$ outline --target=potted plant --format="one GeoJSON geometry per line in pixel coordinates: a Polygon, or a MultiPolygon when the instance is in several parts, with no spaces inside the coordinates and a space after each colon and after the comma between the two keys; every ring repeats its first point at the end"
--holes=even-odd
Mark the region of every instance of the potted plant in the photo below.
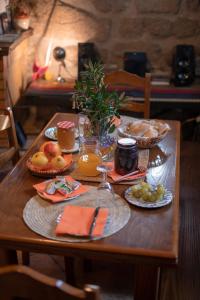
{"type": "Polygon", "coordinates": [[[37,4],[37,0],[10,0],[9,4],[11,11],[14,23],[15,26],[19,29],[26,30],[29,28],[30,22],[30,16],[31,12],[35,9],[37,4]]]}
{"type": "Polygon", "coordinates": [[[110,134],[114,132],[115,128],[115,124],[114,121],[115,117],[119,118],[119,109],[121,104],[124,97],[123,95],[118,95],[118,93],[114,91],[108,91],[107,86],[104,82],[104,76],[103,65],[100,63],[92,63],[90,60],[87,66],[86,64],[86,71],[81,73],[81,79],[78,81],[76,81],[75,88],[75,92],[73,96],[76,109],[80,112],[84,113],[88,118],[90,122],[90,133],[93,135],[98,137],[101,144],[109,142],[110,138],[110,134]]]}

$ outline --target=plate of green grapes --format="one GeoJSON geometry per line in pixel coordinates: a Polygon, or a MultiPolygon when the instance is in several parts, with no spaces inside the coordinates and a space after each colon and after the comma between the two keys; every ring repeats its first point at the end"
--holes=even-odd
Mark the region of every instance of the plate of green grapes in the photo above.
{"type": "Polygon", "coordinates": [[[152,185],[146,182],[143,181],[139,183],[128,188],[125,192],[125,199],[131,204],[144,208],[158,208],[164,206],[165,206],[171,203],[173,199],[173,197],[172,193],[165,188],[162,184],[154,185],[152,185]]]}

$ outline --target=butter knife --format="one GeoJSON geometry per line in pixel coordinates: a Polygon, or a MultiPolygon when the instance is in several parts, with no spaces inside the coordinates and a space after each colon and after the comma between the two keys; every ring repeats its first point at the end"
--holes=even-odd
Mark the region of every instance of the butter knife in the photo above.
{"type": "Polygon", "coordinates": [[[96,207],[94,213],[92,221],[90,226],[89,233],[90,238],[92,235],[92,233],[96,224],[97,217],[100,209],[100,207],[96,207]]]}

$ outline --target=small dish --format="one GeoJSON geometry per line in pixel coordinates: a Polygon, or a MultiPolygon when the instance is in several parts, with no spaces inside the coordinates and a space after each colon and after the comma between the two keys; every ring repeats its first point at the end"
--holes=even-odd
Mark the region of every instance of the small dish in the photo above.
{"type": "Polygon", "coordinates": [[[80,151],[79,150],[79,142],[75,142],[74,147],[71,149],[61,149],[62,153],[72,153],[80,151]]]}
{"type": "Polygon", "coordinates": [[[144,201],[143,199],[134,197],[132,194],[132,187],[129,187],[125,192],[125,198],[129,203],[134,205],[138,207],[147,208],[157,208],[165,206],[171,203],[173,199],[173,196],[171,192],[167,190],[166,190],[164,195],[161,199],[154,202],[152,202],[144,201]]]}
{"type": "MultiPolygon", "coordinates": [[[[67,198],[60,201],[59,200],[59,203],[62,202],[75,199],[76,198],[80,196],[80,194],[70,197],[67,198]]],[[[50,199],[49,198],[49,197],[38,191],[37,190],[37,194],[43,199],[48,200],[52,200],[50,199]]],[[[58,202],[54,202],[57,203],[58,203],[58,202]]]]}
{"type": "MultiPolygon", "coordinates": [[[[45,131],[44,135],[48,138],[52,140],[57,141],[57,127],[49,127],[51,128],[47,128],[45,131]]],[[[79,136],[78,129],[76,129],[75,132],[75,138],[77,139],[79,136]]]]}

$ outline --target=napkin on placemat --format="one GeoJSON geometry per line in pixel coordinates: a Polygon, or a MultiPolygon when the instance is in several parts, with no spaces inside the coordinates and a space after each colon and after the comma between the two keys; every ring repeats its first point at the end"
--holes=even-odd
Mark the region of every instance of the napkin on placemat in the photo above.
{"type": "MultiPolygon", "coordinates": [[[[64,211],[61,217],[61,219],[55,230],[56,234],[59,235],[68,234],[73,235],[88,236],[90,232],[91,225],[94,220],[95,207],[84,207],[68,205],[64,208],[64,211]]],[[[91,235],[94,236],[101,236],[103,233],[105,225],[107,220],[108,214],[108,209],[106,208],[100,208],[97,216],[95,222],[91,235]]]]}
{"type": "MultiPolygon", "coordinates": [[[[65,200],[65,199],[74,197],[84,193],[88,191],[89,189],[89,187],[81,184],[80,185],[77,189],[68,194],[64,195],[63,195],[56,191],[55,194],[53,194],[51,195],[46,192],[46,186],[51,182],[48,180],[35,185],[33,185],[33,186],[41,196],[43,196],[45,199],[50,200],[53,202],[59,202],[65,200]]],[[[75,180],[70,176],[65,176],[66,180],[70,182],[74,182],[75,180]]],[[[52,180],[54,180],[53,178],[52,180]]]]}
{"type": "Polygon", "coordinates": [[[113,170],[109,172],[108,171],[108,176],[111,177],[114,182],[116,181],[120,181],[121,177],[122,179],[122,180],[126,181],[127,180],[134,180],[142,178],[146,176],[146,171],[144,172],[140,172],[138,169],[138,173],[135,174],[127,177],[123,179],[123,175],[118,174],[114,169],[114,163],[115,162],[110,162],[105,165],[107,165],[111,167],[113,167],[113,170]]]}

